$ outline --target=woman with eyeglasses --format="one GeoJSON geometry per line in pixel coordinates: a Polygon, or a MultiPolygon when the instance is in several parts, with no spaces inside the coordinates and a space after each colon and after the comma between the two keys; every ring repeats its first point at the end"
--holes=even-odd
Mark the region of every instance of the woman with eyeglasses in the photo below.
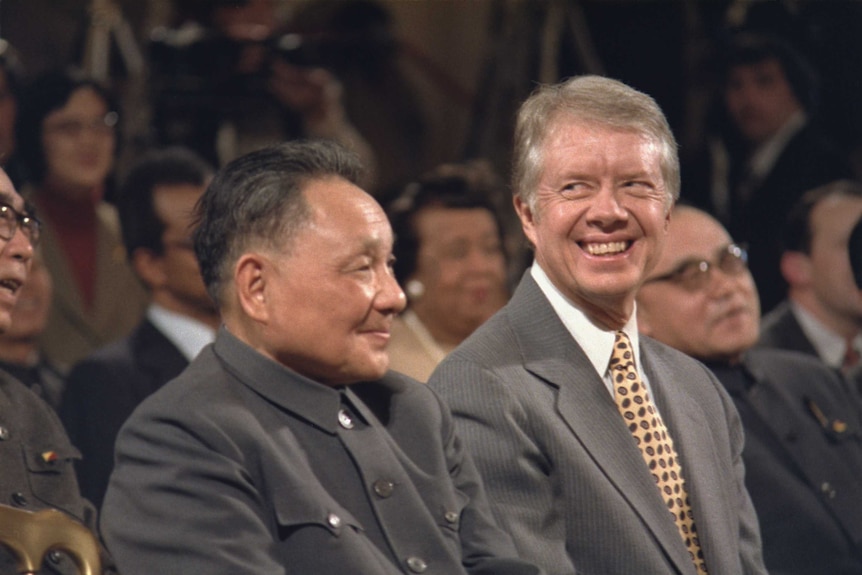
{"type": "Polygon", "coordinates": [[[425,382],[439,361],[508,301],[507,264],[503,225],[491,195],[502,189],[480,164],[446,165],[408,186],[390,207],[389,214],[395,236],[394,255],[394,274],[407,295],[408,307],[393,323],[389,348],[390,368],[425,382]]]}
{"type": "Polygon", "coordinates": [[[16,130],[19,150],[26,172],[25,192],[35,204],[43,224],[42,241],[44,258],[55,284],[51,315],[42,338],[43,350],[48,358],[63,369],[67,369],[94,349],[123,336],[138,322],[146,303],[146,294],[127,263],[121,241],[116,210],[104,199],[110,188],[118,141],[118,109],[109,91],[94,80],[73,72],[50,72],[33,80],[22,98],[16,130]]]}

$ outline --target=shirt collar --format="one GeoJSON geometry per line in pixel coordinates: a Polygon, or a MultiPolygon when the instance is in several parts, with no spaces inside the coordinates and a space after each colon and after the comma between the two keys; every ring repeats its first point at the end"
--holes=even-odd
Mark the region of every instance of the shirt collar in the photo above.
{"type": "MultiPolygon", "coordinates": [[[[531,274],[568,331],[585,353],[599,376],[604,378],[607,373],[615,339],[615,330],[607,330],[600,328],[590,321],[584,312],[577,307],[556,287],[538,263],[534,262],[531,269],[531,274]]],[[[642,366],[636,318],[636,310],[634,310],[626,325],[622,329],[628,336],[635,351],[637,370],[642,371],[642,366]]]]}
{"type": "Polygon", "coordinates": [[[205,324],[187,316],[169,310],[157,304],[151,304],[147,311],[147,319],[158,328],[167,339],[172,342],[188,360],[192,361],[203,348],[215,339],[215,330],[205,324]]]}
{"type": "Polygon", "coordinates": [[[749,162],[749,166],[752,174],[758,177],[763,177],[770,172],[782,152],[792,137],[804,127],[807,122],[807,116],[803,110],[797,110],[776,133],[757,147],[754,151],[749,162]]]}
{"type": "MultiPolygon", "coordinates": [[[[791,308],[802,330],[813,346],[824,363],[835,368],[841,368],[847,344],[845,338],[831,330],[807,310],[794,301],[790,301],[791,308]]],[[[862,354],[862,333],[853,338],[853,347],[862,354]]]]}

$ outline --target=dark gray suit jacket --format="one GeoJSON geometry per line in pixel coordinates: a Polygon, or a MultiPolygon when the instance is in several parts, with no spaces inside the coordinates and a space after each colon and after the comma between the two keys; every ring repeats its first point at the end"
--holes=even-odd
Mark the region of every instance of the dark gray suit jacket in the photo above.
{"type": "Polygon", "coordinates": [[[148,320],[144,320],[129,336],[98,350],[77,364],[68,376],[60,410],[60,416],[74,445],[80,449],[83,458],[76,464],[82,494],[100,508],[113,466],[114,443],[121,426],[142,401],[180,373],[188,364],[188,360],[165,335],[148,320]]]}
{"type": "Polygon", "coordinates": [[[323,575],[342,573],[384,575],[419,572],[429,575],[534,574],[539,570],[517,559],[511,540],[494,522],[478,474],[455,433],[451,416],[440,399],[424,385],[394,372],[377,382],[359,383],[339,389],[318,384],[262,356],[222,329],[213,345],[206,347],[186,371],[141,404],[124,427],[117,440],[117,460],[103,507],[102,530],[123,575],[176,574],[238,575],[289,573],[323,575]]]}
{"type": "MultiPolygon", "coordinates": [[[[785,300],[772,311],[762,318],[760,336],[757,344],[758,348],[778,349],[803,353],[819,358],[818,352],[803,330],[791,308],[789,301],[785,300]]],[[[849,372],[842,380],[842,384],[861,408],[862,406],[862,364],[849,372]]]]}
{"type": "Polygon", "coordinates": [[[785,300],[762,318],[760,336],[757,347],[780,349],[803,353],[819,357],[817,351],[802,329],[791,308],[789,301],[785,300]]]}
{"type": "MultiPolygon", "coordinates": [[[[695,574],[695,568],[652,478],[603,381],[560,320],[528,271],[509,303],[440,364],[428,384],[449,402],[459,431],[482,474],[496,514],[512,536],[521,556],[535,562],[551,574],[695,574]]],[[[764,574],[757,520],[745,487],[742,458],[743,431],[735,408],[719,382],[703,365],[646,337],[641,339],[641,355],[659,408],[679,452],[707,566],[711,575],[764,574]]]]}
{"type": "Polygon", "coordinates": [[[739,410],[746,432],[746,441],[743,456],[746,466],[746,484],[759,516],[766,564],[772,575],[849,575],[862,573],[862,417],[837,374],[815,358],[794,352],[766,349],[752,349],[746,355],[741,367],[715,366],[714,371],[726,386],[739,410]]]}

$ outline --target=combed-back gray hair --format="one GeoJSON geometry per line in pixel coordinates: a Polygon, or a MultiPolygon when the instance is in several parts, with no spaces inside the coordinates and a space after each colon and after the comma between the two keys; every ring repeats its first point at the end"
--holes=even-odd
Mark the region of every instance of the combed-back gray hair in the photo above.
{"type": "Polygon", "coordinates": [[[289,142],[264,148],[236,159],[218,171],[196,206],[197,226],[193,235],[194,247],[206,288],[217,306],[221,307],[224,285],[230,281],[233,266],[242,253],[253,246],[275,249],[288,249],[297,231],[307,223],[311,213],[302,192],[310,181],[334,176],[356,184],[362,172],[360,161],[355,154],[334,142],[305,140],[289,142]]]}
{"type": "Polygon", "coordinates": [[[619,81],[599,76],[586,75],[572,78],[559,84],[540,86],[520,107],[514,136],[513,175],[513,192],[529,205],[533,206],[536,188],[542,172],[544,159],[542,154],[545,141],[561,117],[586,121],[642,134],[656,141],[660,154],[660,168],[666,189],[668,208],[680,195],[680,173],[677,143],[662,111],[653,98],[619,81]]]}

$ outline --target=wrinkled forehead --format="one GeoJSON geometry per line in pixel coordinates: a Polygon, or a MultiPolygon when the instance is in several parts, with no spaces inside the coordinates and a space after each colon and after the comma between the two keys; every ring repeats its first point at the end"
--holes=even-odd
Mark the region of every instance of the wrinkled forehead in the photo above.
{"type": "Polygon", "coordinates": [[[712,217],[695,209],[684,206],[678,206],[672,213],[670,221],[668,234],[661,258],[665,264],[679,263],[688,259],[710,259],[734,241],[722,225],[712,217]]]}

